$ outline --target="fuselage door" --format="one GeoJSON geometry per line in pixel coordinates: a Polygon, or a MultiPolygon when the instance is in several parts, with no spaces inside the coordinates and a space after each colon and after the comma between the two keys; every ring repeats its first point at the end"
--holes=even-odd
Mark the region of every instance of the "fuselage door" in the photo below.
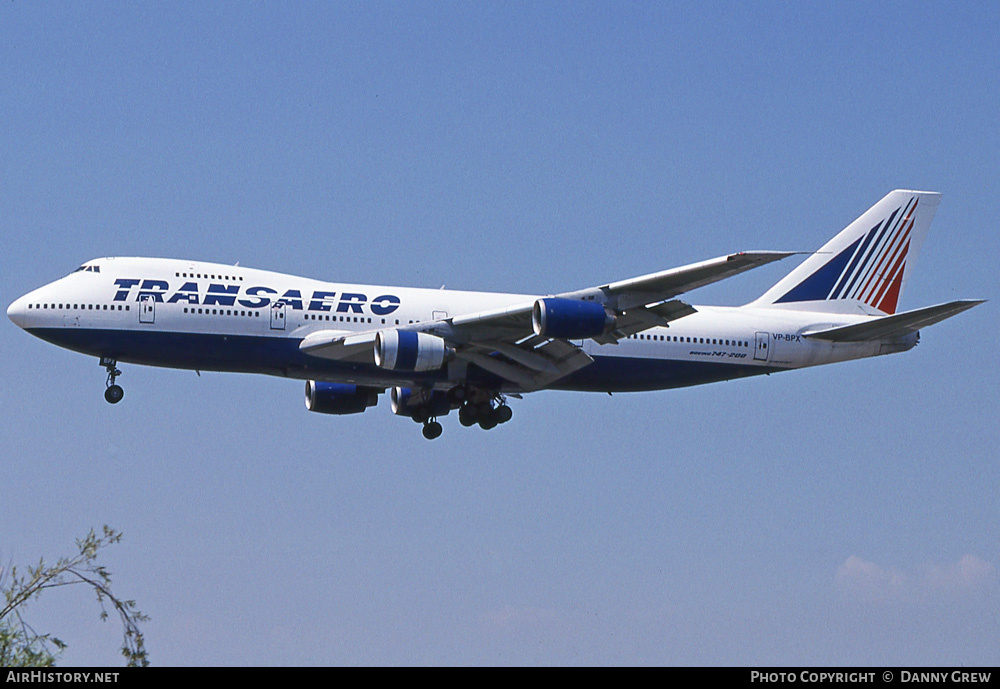
{"type": "Polygon", "coordinates": [[[286,304],[282,301],[277,301],[270,308],[270,328],[273,330],[285,330],[286,326],[286,304]]]}
{"type": "Polygon", "coordinates": [[[139,322],[151,324],[155,322],[155,299],[153,295],[148,294],[140,297],[139,302],[139,322]]]}
{"type": "Polygon", "coordinates": [[[757,332],[756,335],[754,356],[754,360],[767,361],[769,357],[770,341],[770,335],[766,332],[757,332]]]}

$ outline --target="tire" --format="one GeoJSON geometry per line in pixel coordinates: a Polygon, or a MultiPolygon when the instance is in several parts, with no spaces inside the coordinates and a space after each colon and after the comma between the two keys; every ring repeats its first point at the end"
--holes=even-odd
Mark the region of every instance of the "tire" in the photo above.
{"type": "Polygon", "coordinates": [[[443,430],[440,422],[433,421],[424,425],[422,433],[426,439],[431,440],[438,438],[442,433],[443,430]]]}
{"type": "Polygon", "coordinates": [[[107,402],[113,404],[120,402],[124,395],[124,392],[120,385],[110,385],[106,390],[104,395],[107,402]]]}
{"type": "Polygon", "coordinates": [[[464,404],[459,410],[459,420],[461,424],[466,427],[469,427],[475,424],[477,420],[474,408],[467,404],[464,404]]]}

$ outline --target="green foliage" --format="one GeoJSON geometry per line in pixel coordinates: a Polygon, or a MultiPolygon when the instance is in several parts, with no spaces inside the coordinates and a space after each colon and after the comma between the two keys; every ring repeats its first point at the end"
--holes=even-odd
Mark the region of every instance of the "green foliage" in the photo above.
{"type": "Polygon", "coordinates": [[[121,540],[122,534],[104,525],[102,535],[98,537],[92,529],[86,538],[77,541],[78,554],[70,558],[61,558],[53,565],[46,565],[43,559],[23,573],[13,566],[8,573],[0,569],[0,590],[3,594],[3,606],[0,610],[0,667],[33,667],[52,666],[65,645],[61,640],[49,634],[38,634],[25,620],[23,613],[27,604],[47,589],[80,584],[88,585],[95,591],[101,611],[100,619],[107,620],[109,608],[117,613],[123,628],[123,640],[121,651],[129,666],[145,666],[149,664],[143,636],[138,624],[149,619],[138,610],[134,601],[120,599],[111,592],[111,573],[103,566],[96,563],[102,549],[121,540]]]}

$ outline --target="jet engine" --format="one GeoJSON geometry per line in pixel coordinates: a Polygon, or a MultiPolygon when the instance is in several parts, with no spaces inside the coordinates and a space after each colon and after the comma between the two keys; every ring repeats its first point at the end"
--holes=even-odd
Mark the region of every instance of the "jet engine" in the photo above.
{"type": "Polygon", "coordinates": [[[595,337],[608,331],[615,325],[614,317],[607,312],[602,304],[594,302],[559,298],[543,298],[536,301],[532,310],[532,326],[536,335],[544,337],[569,339],[574,340],[595,337]]]}
{"type": "Polygon", "coordinates": [[[308,411],[330,414],[343,415],[363,412],[369,407],[376,406],[379,389],[359,386],[351,384],[332,383],[309,380],[306,384],[305,391],[305,403],[308,411]]]}
{"type": "Polygon", "coordinates": [[[453,406],[447,392],[442,390],[428,390],[398,387],[393,387],[390,394],[391,407],[394,414],[413,418],[418,421],[425,421],[430,418],[447,415],[453,406]]]}
{"type": "Polygon", "coordinates": [[[454,350],[448,346],[443,339],[432,334],[400,330],[388,330],[376,333],[374,349],[375,363],[381,368],[397,371],[429,371],[439,369],[454,357],[454,350]]]}

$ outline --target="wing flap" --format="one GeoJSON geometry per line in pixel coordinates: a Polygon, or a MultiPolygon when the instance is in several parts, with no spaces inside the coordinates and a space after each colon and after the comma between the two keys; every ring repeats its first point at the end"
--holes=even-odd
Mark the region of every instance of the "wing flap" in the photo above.
{"type": "Polygon", "coordinates": [[[537,338],[543,341],[533,345],[529,344],[536,338],[530,338],[520,345],[499,341],[473,343],[457,352],[457,356],[517,385],[526,391],[537,390],[592,363],[593,359],[579,348],[565,340],[537,338]]]}
{"type": "Polygon", "coordinates": [[[616,318],[616,326],[614,330],[594,338],[599,344],[613,344],[632,335],[655,327],[666,326],[672,321],[697,312],[691,305],[678,299],[662,303],[628,310],[616,318]]]}

